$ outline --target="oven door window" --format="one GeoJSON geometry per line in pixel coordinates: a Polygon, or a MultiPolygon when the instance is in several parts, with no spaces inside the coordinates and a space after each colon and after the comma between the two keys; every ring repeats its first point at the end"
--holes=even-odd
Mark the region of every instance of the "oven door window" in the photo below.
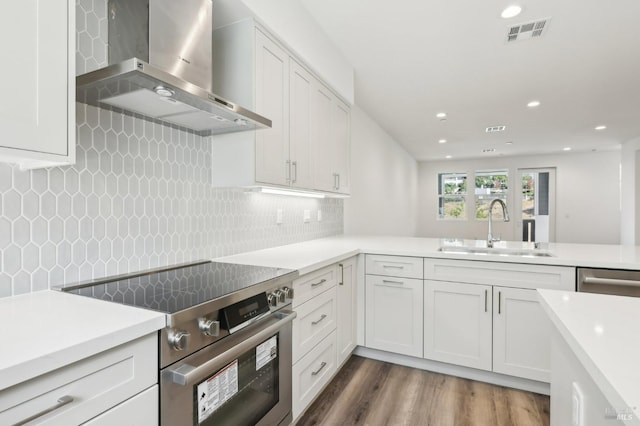
{"type": "Polygon", "coordinates": [[[278,335],[276,334],[259,345],[246,352],[194,387],[194,425],[254,425],[279,402],[279,382],[278,335]]]}

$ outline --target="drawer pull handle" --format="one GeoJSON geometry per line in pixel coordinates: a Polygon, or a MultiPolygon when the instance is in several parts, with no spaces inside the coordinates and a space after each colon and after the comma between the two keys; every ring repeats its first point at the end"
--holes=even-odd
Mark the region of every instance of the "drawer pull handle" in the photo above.
{"type": "Polygon", "coordinates": [[[325,279],[321,279],[320,281],[316,283],[312,283],[311,286],[312,288],[315,287],[319,286],[323,284],[328,280],[325,279]]]}
{"type": "Polygon", "coordinates": [[[488,290],[485,289],[484,302],[484,311],[487,312],[488,312],[488,290]]]}
{"type": "Polygon", "coordinates": [[[502,297],[501,298],[501,293],[499,290],[498,295],[498,314],[501,314],[501,310],[502,301],[501,303],[502,297]]]}
{"type": "Polygon", "coordinates": [[[322,362],[318,370],[311,372],[312,376],[314,376],[318,375],[327,364],[326,362],[322,362]]]}
{"type": "Polygon", "coordinates": [[[404,266],[390,265],[383,265],[382,264],[383,268],[388,269],[392,268],[395,269],[404,269],[404,266]]]}
{"type": "Polygon", "coordinates": [[[319,320],[315,321],[312,322],[312,325],[316,325],[323,321],[327,316],[326,314],[322,314],[319,320]]]}
{"type": "Polygon", "coordinates": [[[28,423],[36,419],[56,410],[74,401],[74,398],[68,395],[64,395],[58,399],[56,404],[50,407],[45,409],[34,415],[15,424],[14,426],[20,426],[28,423]]]}
{"type": "Polygon", "coordinates": [[[381,281],[385,284],[392,284],[403,285],[404,283],[400,281],[385,280],[381,281]]]}

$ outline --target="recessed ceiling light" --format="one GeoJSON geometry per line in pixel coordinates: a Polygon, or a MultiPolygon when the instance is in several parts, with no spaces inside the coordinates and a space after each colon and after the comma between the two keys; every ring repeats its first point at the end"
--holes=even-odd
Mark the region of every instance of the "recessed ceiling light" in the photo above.
{"type": "Polygon", "coordinates": [[[445,139],[442,139],[438,140],[439,145],[440,144],[444,144],[447,143],[447,140],[445,139]]]}
{"type": "Polygon", "coordinates": [[[539,106],[540,105],[540,101],[532,101],[527,104],[527,106],[530,108],[534,108],[539,106]]]}
{"type": "Polygon", "coordinates": [[[517,5],[511,5],[507,7],[502,11],[501,16],[502,18],[507,19],[512,18],[520,14],[522,10],[522,7],[517,5]]]}
{"type": "Polygon", "coordinates": [[[446,157],[446,159],[450,159],[453,157],[450,155],[446,155],[445,159],[446,157]]]}
{"type": "Polygon", "coordinates": [[[442,119],[447,117],[447,114],[444,112],[439,112],[441,113],[437,113],[436,116],[437,118],[442,119]]]}
{"type": "Polygon", "coordinates": [[[605,130],[607,127],[604,125],[598,125],[600,126],[596,126],[595,129],[596,130],[605,130]]]}
{"type": "Polygon", "coordinates": [[[571,147],[566,147],[562,149],[564,150],[562,151],[571,151],[571,147]]]}

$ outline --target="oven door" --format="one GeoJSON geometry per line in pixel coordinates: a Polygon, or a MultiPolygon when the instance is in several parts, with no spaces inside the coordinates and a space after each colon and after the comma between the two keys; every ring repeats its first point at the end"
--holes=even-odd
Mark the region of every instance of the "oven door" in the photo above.
{"type": "Polygon", "coordinates": [[[289,424],[292,419],[291,371],[292,365],[291,347],[292,321],[296,316],[295,312],[280,311],[209,346],[162,370],[160,376],[160,416],[162,425],[270,425],[289,424]]]}

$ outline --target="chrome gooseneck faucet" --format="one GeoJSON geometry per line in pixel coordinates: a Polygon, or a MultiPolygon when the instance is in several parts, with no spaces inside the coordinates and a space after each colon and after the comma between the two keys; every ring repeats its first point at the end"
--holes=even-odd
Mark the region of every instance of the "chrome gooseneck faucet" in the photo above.
{"type": "Polygon", "coordinates": [[[492,213],[492,209],[497,202],[502,208],[503,214],[503,218],[504,222],[509,222],[510,219],[507,207],[503,200],[499,199],[493,199],[490,204],[488,210],[489,214],[488,219],[488,228],[487,247],[492,248],[495,241],[500,241],[500,238],[494,238],[493,236],[492,213]]]}

